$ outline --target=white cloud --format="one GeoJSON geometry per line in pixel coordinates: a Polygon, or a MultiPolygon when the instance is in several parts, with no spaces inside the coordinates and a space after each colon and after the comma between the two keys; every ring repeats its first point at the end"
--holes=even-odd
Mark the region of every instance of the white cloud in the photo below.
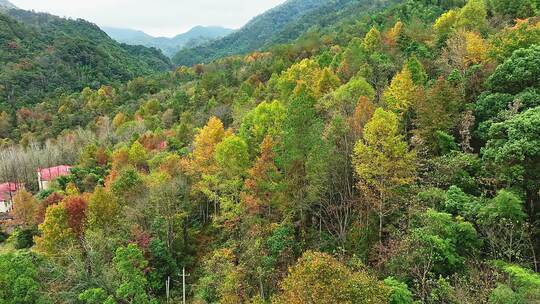
{"type": "Polygon", "coordinates": [[[44,0],[10,0],[14,4],[23,9],[45,12],[64,17],[82,18],[102,26],[107,26],[138,29],[153,35],[172,36],[184,32],[197,25],[219,25],[232,28],[239,28],[253,17],[285,1],[286,0],[152,0],[148,1],[138,0],[44,0]]]}

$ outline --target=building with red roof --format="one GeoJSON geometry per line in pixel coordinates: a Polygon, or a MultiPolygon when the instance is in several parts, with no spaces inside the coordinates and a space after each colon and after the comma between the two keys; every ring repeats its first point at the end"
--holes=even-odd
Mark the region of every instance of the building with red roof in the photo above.
{"type": "Polygon", "coordinates": [[[21,184],[12,182],[6,182],[8,183],[4,183],[0,184],[0,213],[6,213],[10,211],[11,211],[13,204],[13,197],[18,190],[25,187],[21,184]]]}
{"type": "Polygon", "coordinates": [[[56,167],[46,168],[42,168],[37,171],[38,175],[38,182],[40,190],[48,190],[50,182],[62,176],[69,175],[72,167],[65,165],[61,165],[56,167]]]}
{"type": "Polygon", "coordinates": [[[167,141],[161,141],[158,145],[158,150],[162,151],[167,149],[168,147],[168,145],[167,141]]]}

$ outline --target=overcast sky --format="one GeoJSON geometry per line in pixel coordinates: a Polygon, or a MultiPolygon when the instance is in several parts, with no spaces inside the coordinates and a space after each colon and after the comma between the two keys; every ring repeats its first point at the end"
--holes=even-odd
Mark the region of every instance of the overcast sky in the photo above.
{"type": "Polygon", "coordinates": [[[239,28],[255,16],[285,1],[286,0],[9,0],[14,4],[23,9],[45,12],[64,17],[80,18],[88,20],[101,26],[107,26],[125,28],[138,29],[155,36],[172,36],[184,32],[197,25],[219,25],[231,28],[239,28]]]}

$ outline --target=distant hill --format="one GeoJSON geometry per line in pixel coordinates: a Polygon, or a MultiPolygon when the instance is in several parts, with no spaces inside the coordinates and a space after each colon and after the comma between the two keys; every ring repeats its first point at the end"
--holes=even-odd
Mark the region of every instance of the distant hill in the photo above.
{"type": "Polygon", "coordinates": [[[287,43],[295,40],[307,32],[321,28],[325,28],[334,25],[341,20],[357,16],[371,10],[376,11],[400,0],[289,0],[284,3],[254,18],[239,30],[223,38],[192,48],[183,49],[173,57],[173,63],[179,65],[191,65],[199,63],[206,63],[219,58],[236,54],[244,54],[252,51],[265,49],[278,44],[287,43]]]}
{"type": "Polygon", "coordinates": [[[346,18],[357,16],[368,10],[376,11],[398,1],[397,0],[289,0],[284,3],[254,18],[242,28],[223,38],[192,48],[183,49],[172,58],[174,64],[188,66],[199,63],[206,63],[221,57],[237,54],[242,54],[267,48],[274,45],[294,41],[308,31],[331,26],[346,18]]]}
{"type": "Polygon", "coordinates": [[[0,85],[0,108],[16,109],[26,105],[40,102],[43,98],[80,90],[87,86],[98,87],[103,84],[121,83],[140,76],[171,69],[170,60],[158,50],[141,46],[130,46],[116,42],[109,37],[97,26],[87,21],[66,19],[43,13],[38,13],[16,9],[0,12],[0,85]]]}
{"type": "Polygon", "coordinates": [[[17,9],[17,7],[10,2],[6,0],[0,0],[0,10],[13,9],[17,9]]]}
{"type": "Polygon", "coordinates": [[[225,36],[234,31],[232,29],[216,26],[196,26],[187,32],[171,38],[163,37],[154,37],[138,30],[107,27],[102,27],[102,29],[112,38],[120,42],[132,45],[141,45],[149,47],[154,47],[160,49],[166,55],[170,57],[174,56],[178,51],[186,47],[195,47],[197,46],[225,36]]]}
{"type": "Polygon", "coordinates": [[[173,57],[173,63],[180,65],[191,65],[197,63],[210,61],[217,58],[229,55],[248,52],[262,47],[277,33],[302,16],[316,9],[328,4],[329,0],[289,0],[284,3],[254,18],[239,30],[225,37],[203,45],[192,48],[182,50],[173,57]]]}
{"type": "Polygon", "coordinates": [[[340,21],[349,18],[353,18],[367,11],[376,11],[400,0],[289,0],[284,3],[254,18],[242,28],[223,38],[192,48],[183,49],[172,58],[173,64],[190,66],[199,63],[206,63],[219,58],[236,54],[244,54],[252,51],[265,49],[277,44],[287,43],[295,40],[304,34],[311,30],[330,27],[340,21]]]}

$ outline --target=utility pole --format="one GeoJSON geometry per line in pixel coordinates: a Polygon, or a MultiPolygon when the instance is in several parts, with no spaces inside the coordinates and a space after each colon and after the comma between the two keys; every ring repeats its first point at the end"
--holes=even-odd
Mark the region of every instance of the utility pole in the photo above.
{"type": "Polygon", "coordinates": [[[190,275],[185,273],[185,267],[183,267],[182,275],[183,287],[183,304],[186,304],[186,276],[190,276],[190,275]]]}
{"type": "Polygon", "coordinates": [[[170,295],[170,283],[171,279],[169,275],[165,283],[166,287],[166,293],[167,303],[169,303],[170,295]]]}

